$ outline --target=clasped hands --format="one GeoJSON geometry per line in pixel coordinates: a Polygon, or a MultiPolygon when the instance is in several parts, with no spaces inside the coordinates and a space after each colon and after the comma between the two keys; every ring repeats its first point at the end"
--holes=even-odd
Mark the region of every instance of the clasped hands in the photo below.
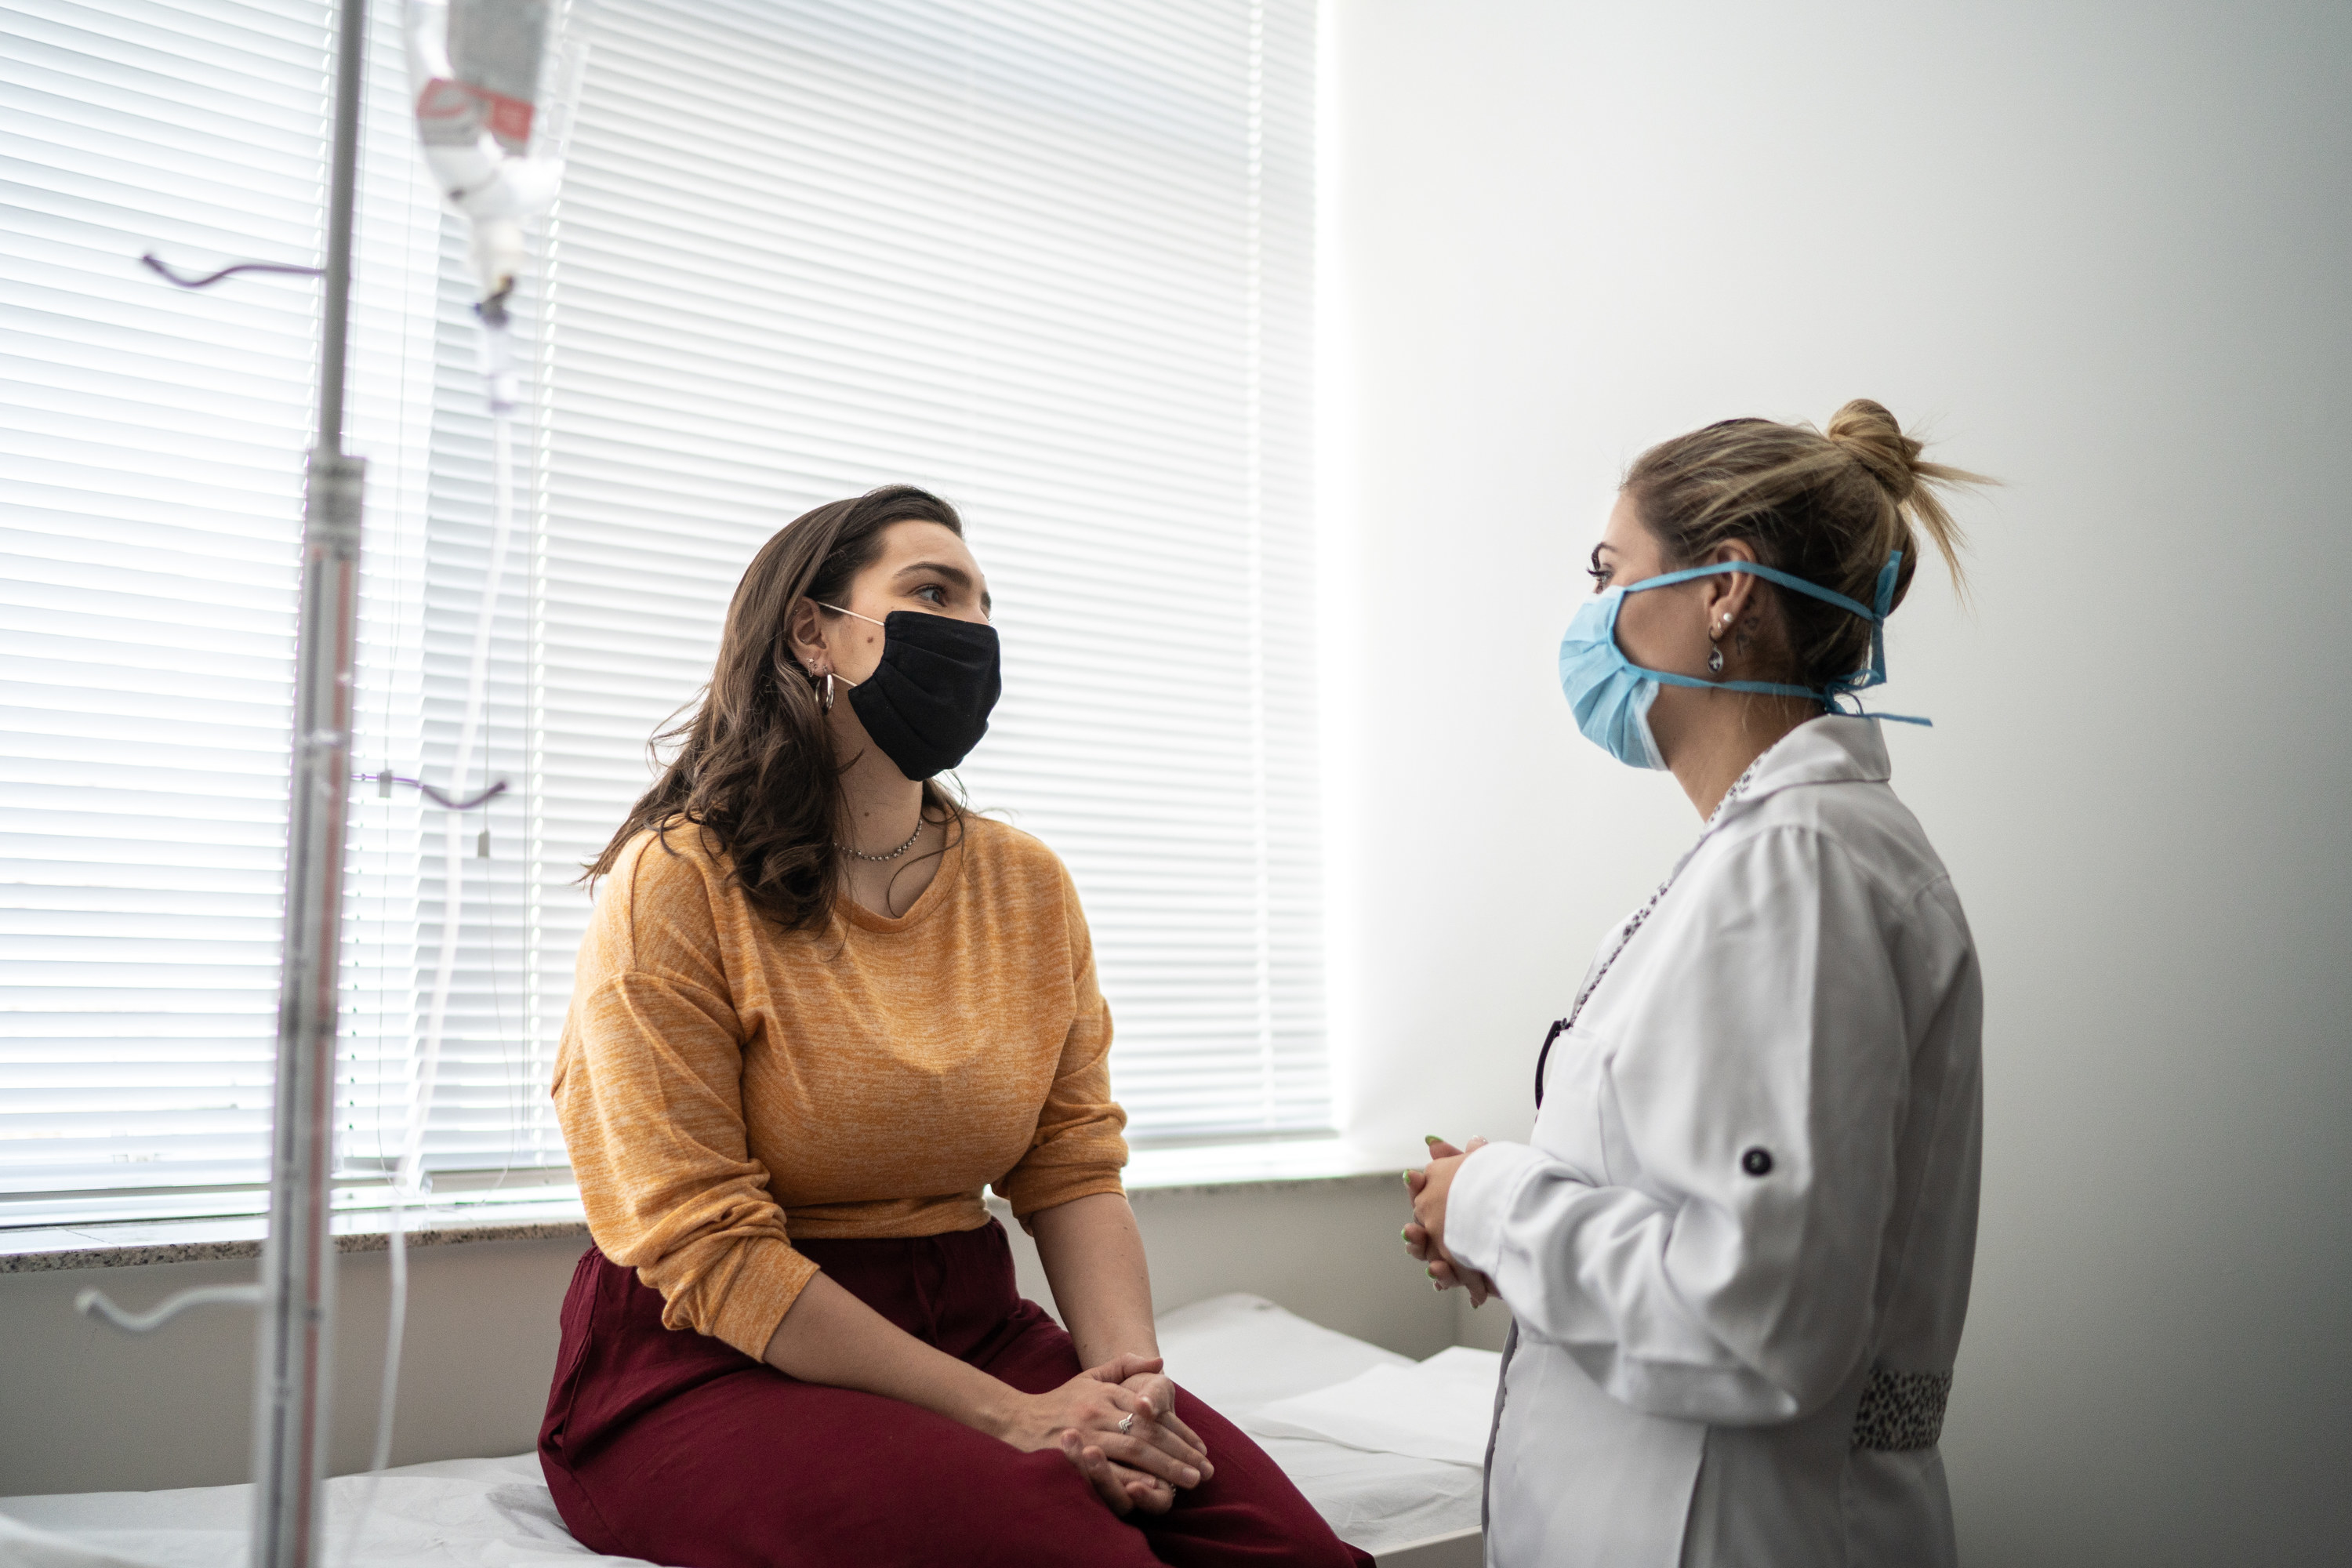
{"type": "Polygon", "coordinates": [[[1172,1504],[1177,1488],[1192,1489],[1214,1474],[1202,1442],[1174,1413],[1174,1384],[1164,1375],[1162,1360],[1123,1354],[1046,1393],[1020,1399],[1000,1437],[1024,1452],[1057,1447],[1117,1514],[1164,1512],[1172,1504]]]}
{"type": "Polygon", "coordinates": [[[1469,1289],[1474,1309],[1496,1293],[1488,1277],[1458,1262],[1444,1247],[1444,1238],[1447,1201],[1453,1178],[1468,1154],[1486,1145],[1486,1139],[1473,1137],[1465,1148],[1458,1148],[1433,1135],[1427,1140],[1431,1160],[1423,1169],[1403,1173],[1414,1217],[1401,1232],[1408,1254],[1425,1264],[1428,1276],[1440,1291],[1460,1285],[1469,1289]]]}
{"type": "MultiPolygon", "coordinates": [[[[1122,1354],[1043,1394],[1022,1396],[997,1435],[1024,1452],[1056,1447],[1118,1515],[1164,1512],[1172,1505],[1177,1489],[1190,1489],[1214,1475],[1203,1442],[1174,1414],[1174,1388],[1159,1359],[1122,1354]]],[[[1406,1247],[1441,1291],[1459,1285],[1470,1290],[1474,1308],[1496,1293],[1490,1278],[1458,1262],[1444,1245],[1445,1212],[1451,1184],[1463,1161],[1486,1141],[1474,1137],[1464,1149],[1432,1136],[1427,1166],[1404,1173],[1414,1217],[1401,1232],[1406,1247]]]]}

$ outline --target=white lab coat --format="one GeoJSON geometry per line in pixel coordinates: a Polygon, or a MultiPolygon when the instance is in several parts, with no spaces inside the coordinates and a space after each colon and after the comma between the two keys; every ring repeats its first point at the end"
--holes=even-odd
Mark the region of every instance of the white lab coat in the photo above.
{"type": "Polygon", "coordinates": [[[1450,1191],[1445,1239],[1457,1258],[1491,1277],[1517,1321],[1487,1468],[1488,1561],[1497,1568],[1949,1564],[1956,1558],[1939,1452],[1854,1447],[1854,1414],[1874,1364],[1902,1373],[1951,1373],[1973,1265],[1980,1149],[1980,983],[1971,936],[1946,870],[1889,785],[1889,761],[1875,722],[1833,715],[1805,723],[1770,750],[1721,809],[1555,1046],[1530,1144],[1493,1143],[1465,1161],[1450,1191]]]}

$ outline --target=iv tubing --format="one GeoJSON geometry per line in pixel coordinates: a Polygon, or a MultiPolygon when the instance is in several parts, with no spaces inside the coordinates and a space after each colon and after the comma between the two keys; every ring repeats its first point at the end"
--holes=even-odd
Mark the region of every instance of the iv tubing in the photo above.
{"type": "MultiPolygon", "coordinates": [[[[557,17],[560,43],[554,67],[554,91],[535,158],[509,156],[486,134],[462,151],[425,139],[424,157],[455,205],[472,220],[474,258],[487,294],[477,312],[482,333],[479,348],[493,430],[493,539],[477,621],[465,702],[447,795],[418,785],[445,810],[443,921],[437,959],[400,1152],[391,1183],[388,1233],[390,1296],[383,1378],[371,1467],[370,1496],[352,1521],[349,1541],[355,1546],[359,1526],[373,1501],[374,1477],[390,1465],[408,1285],[404,1203],[425,1193],[424,1141],[436,1090],[462,914],[464,866],[460,816],[506,787],[501,780],[473,799],[464,798],[467,770],[482,724],[491,636],[511,535],[514,503],[512,437],[513,375],[503,302],[515,279],[495,258],[520,270],[520,222],[552,200],[587,59],[584,21],[594,0],[564,0],[557,17]],[[490,180],[454,179],[467,158],[487,159],[490,180]]],[[[426,81],[453,76],[446,53],[446,0],[407,0],[404,25],[413,94],[426,81]]]]}
{"type": "MultiPolygon", "coordinates": [[[[456,813],[445,816],[445,883],[440,945],[415,1087],[395,1183],[396,1187],[414,1188],[422,1161],[425,1124],[436,1082],[462,913],[461,900],[463,870],[461,825],[456,813]]],[[[477,620],[467,695],[451,773],[460,794],[477,741],[485,703],[489,651],[496,606],[509,550],[512,521],[511,435],[507,417],[494,416],[494,523],[491,552],[477,620]]]]}
{"type": "MultiPolygon", "coordinates": [[[[383,1370],[371,1470],[380,1472],[389,1465],[405,1318],[407,1279],[403,1205],[404,1194],[419,1189],[425,1132],[434,1095],[462,913],[464,857],[461,814],[452,810],[445,815],[444,897],[441,938],[418,1068],[405,1123],[402,1153],[392,1182],[389,1230],[390,1298],[383,1370]]],[[[452,770],[452,791],[461,795],[486,705],[488,659],[496,611],[510,542],[513,509],[512,440],[509,417],[493,416],[494,521],[491,552],[478,613],[466,699],[452,770]]]]}

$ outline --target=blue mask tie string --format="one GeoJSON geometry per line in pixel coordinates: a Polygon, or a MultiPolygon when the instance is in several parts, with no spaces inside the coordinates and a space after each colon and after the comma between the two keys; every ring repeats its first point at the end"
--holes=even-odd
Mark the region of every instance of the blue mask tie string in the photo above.
{"type": "Polygon", "coordinates": [[[1808,697],[1823,704],[1829,712],[1933,727],[1928,718],[1863,710],[1857,693],[1885,682],[1884,627],[1892,607],[1904,552],[1896,551],[1884,563],[1874,585],[1874,605],[1868,606],[1853,598],[1760,563],[1731,562],[1681,570],[1625,585],[1626,594],[1672,585],[1710,575],[1732,574],[1750,574],[1835,605],[1871,625],[1871,658],[1867,668],[1815,688],[1786,683],[1736,680],[1709,680],[1625,664],[1643,677],[1658,682],[1701,689],[1733,690],[1765,695],[1808,697]],[[1851,709],[1839,706],[1842,700],[1853,702],[1851,709]]]}

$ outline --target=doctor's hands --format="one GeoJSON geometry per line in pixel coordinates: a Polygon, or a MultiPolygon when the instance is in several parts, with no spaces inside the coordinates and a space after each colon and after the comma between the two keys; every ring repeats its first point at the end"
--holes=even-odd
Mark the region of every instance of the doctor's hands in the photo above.
{"type": "Polygon", "coordinates": [[[1213,1474],[1201,1439],[1173,1414],[1173,1389],[1157,1358],[1120,1356],[1042,1394],[1023,1396],[1013,1417],[997,1435],[1024,1452],[1054,1447],[1091,1483],[1108,1506],[1123,1517],[1134,1511],[1164,1512],[1172,1504],[1177,1488],[1192,1488],[1213,1474]]]}
{"type": "Polygon", "coordinates": [[[1440,1291],[1458,1283],[1470,1290],[1474,1309],[1496,1293],[1491,1281],[1486,1275],[1459,1263],[1444,1246],[1444,1236],[1447,1199],[1454,1176],[1468,1154],[1486,1145],[1485,1138],[1473,1138],[1464,1150],[1433,1136],[1427,1140],[1432,1158],[1425,1169],[1405,1173],[1414,1219],[1403,1228],[1402,1237],[1409,1255],[1427,1264],[1427,1273],[1440,1291]]]}

